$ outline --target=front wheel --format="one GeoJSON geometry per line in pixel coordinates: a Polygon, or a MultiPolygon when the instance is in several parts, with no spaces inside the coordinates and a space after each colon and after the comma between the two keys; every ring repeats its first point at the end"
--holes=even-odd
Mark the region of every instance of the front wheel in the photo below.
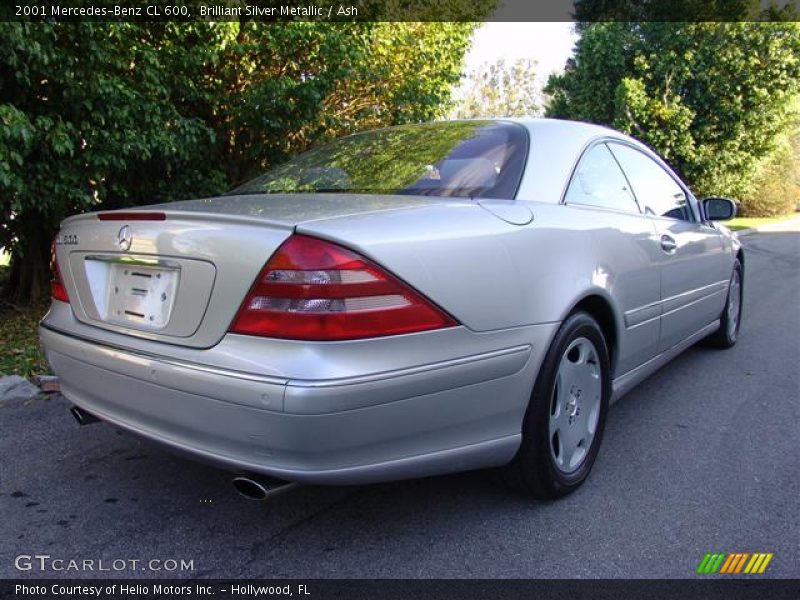
{"type": "Polygon", "coordinates": [[[611,392],[609,355],[603,332],[595,320],[587,313],[577,312],[566,319],[559,329],[543,361],[524,420],[521,446],[514,460],[504,468],[506,479],[515,487],[528,495],[541,499],[554,499],[572,492],[584,482],[592,467],[600,446],[611,392]]]}
{"type": "Polygon", "coordinates": [[[741,323],[743,298],[743,270],[739,260],[735,260],[731,278],[729,284],[727,300],[721,317],[719,329],[707,338],[709,345],[720,348],[729,348],[736,344],[741,323]]]}

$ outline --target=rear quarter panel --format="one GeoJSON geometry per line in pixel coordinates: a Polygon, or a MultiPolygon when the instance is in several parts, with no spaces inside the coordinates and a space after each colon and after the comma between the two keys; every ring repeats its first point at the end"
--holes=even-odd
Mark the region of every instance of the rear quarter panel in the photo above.
{"type": "Polygon", "coordinates": [[[381,264],[420,291],[474,332],[483,332],[562,321],[578,302],[591,294],[603,297],[614,310],[620,372],[627,371],[653,350],[658,338],[657,318],[632,333],[625,330],[625,313],[658,301],[659,273],[653,262],[654,233],[646,218],[547,203],[525,202],[535,217],[527,226],[510,224],[476,204],[434,205],[411,210],[313,222],[299,226],[298,231],[346,244],[381,264]]]}

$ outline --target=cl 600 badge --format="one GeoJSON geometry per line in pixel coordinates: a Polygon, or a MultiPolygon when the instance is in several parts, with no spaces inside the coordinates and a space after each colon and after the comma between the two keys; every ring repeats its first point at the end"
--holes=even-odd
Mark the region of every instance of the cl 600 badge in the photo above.
{"type": "Polygon", "coordinates": [[[79,237],[74,234],[64,234],[57,237],[55,242],[59,245],[79,245],[79,237]]]}

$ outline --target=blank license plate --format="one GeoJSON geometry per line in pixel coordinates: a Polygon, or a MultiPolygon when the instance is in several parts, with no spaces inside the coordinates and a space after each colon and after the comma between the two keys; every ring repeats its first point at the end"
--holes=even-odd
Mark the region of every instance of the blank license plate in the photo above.
{"type": "Polygon", "coordinates": [[[108,280],[108,305],[107,315],[110,320],[127,323],[141,327],[156,329],[164,328],[168,323],[177,291],[179,273],[179,269],[133,265],[121,263],[112,263],[108,280]]]}

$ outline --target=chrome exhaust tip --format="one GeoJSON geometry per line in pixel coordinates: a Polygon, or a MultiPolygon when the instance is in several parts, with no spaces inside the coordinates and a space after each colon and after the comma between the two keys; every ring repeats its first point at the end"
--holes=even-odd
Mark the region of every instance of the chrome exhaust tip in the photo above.
{"type": "Polygon", "coordinates": [[[295,482],[291,482],[267,476],[255,475],[243,475],[235,477],[232,481],[233,486],[240,495],[248,499],[262,501],[295,488],[300,484],[295,482]]]}
{"type": "Polygon", "coordinates": [[[98,422],[100,421],[100,419],[88,412],[76,406],[72,406],[70,409],[70,412],[76,421],[79,425],[83,426],[98,422]]]}

